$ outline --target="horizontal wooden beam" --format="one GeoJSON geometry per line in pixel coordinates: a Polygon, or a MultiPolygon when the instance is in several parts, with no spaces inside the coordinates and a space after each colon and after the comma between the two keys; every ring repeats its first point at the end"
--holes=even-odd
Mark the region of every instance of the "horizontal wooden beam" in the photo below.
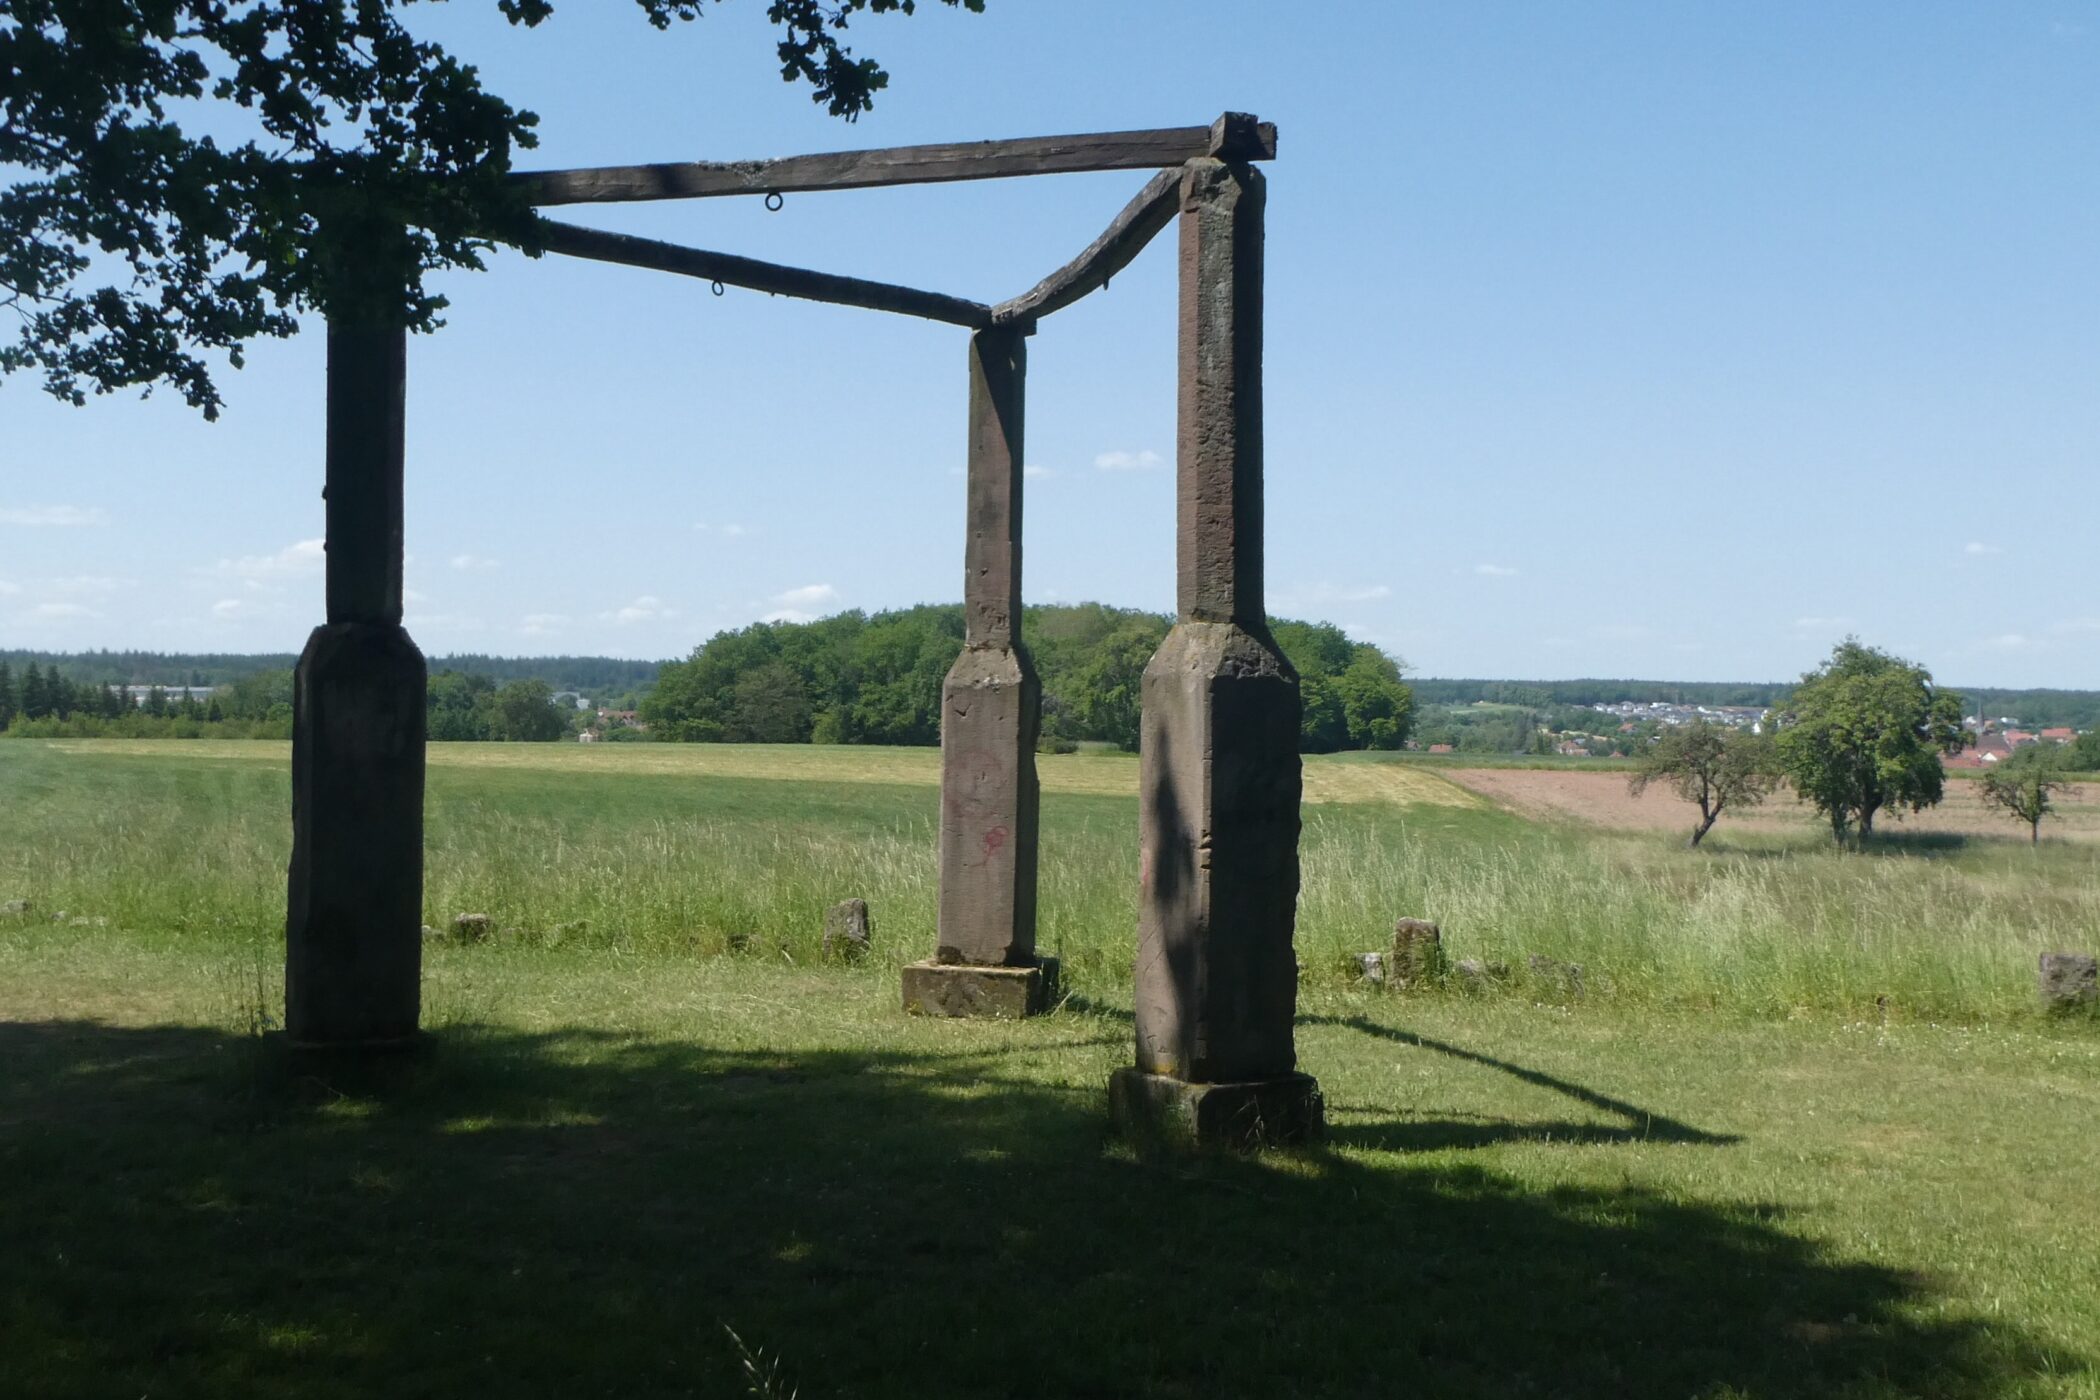
{"type": "Polygon", "coordinates": [[[772,294],[905,314],[975,329],[991,324],[991,309],[982,303],[902,286],[813,271],[542,219],[539,228],[544,249],[570,256],[668,272],[772,294]]]}
{"type": "Polygon", "coordinates": [[[1168,167],[1202,156],[1251,161],[1275,158],[1276,128],[1247,114],[1227,113],[1209,126],[901,147],[737,162],[691,162],[517,173],[514,177],[535,205],[639,201],[847,189],[1047,174],[1168,167]]]}
{"type": "Polygon", "coordinates": [[[994,324],[1034,321],[1075,302],[1108,283],[1109,279],[1129,264],[1178,213],[1183,172],[1178,168],[1160,171],[1118,215],[1111,224],[1083,253],[1025,293],[992,308],[994,324]]]}

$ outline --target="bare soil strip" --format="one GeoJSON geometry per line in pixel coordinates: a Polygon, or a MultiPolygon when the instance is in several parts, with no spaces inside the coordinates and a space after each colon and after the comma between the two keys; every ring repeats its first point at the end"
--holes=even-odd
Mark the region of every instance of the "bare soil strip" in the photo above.
{"type": "MultiPolygon", "coordinates": [[[[1627,773],[1564,769],[1448,769],[1440,775],[1518,813],[1540,819],[1568,821],[1620,830],[1682,830],[1688,833],[1697,820],[1697,809],[1658,783],[1637,799],[1627,792],[1627,773]]],[[[1980,781],[1949,777],[1942,805],[1921,813],[1883,813],[1876,829],[1893,832],[2025,837],[2026,827],[1997,809],[1984,805],[1980,781]]],[[[2044,821],[2043,837],[2100,842],[2100,782],[2083,782],[2074,793],[2058,798],[2059,814],[2044,821]]],[[[1730,826],[1778,831],[1822,824],[1819,815],[1784,790],[1758,808],[1724,814],[1717,830],[1730,826]]]]}

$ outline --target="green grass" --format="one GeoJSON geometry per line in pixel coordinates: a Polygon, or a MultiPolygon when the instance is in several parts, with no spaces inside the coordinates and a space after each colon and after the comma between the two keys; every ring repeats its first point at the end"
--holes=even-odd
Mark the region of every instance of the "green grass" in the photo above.
{"type": "MultiPolygon", "coordinates": [[[[1719,832],[1700,853],[1682,851],[1676,833],[1618,834],[1529,823],[1417,769],[1336,756],[1308,761],[1308,792],[1331,798],[1306,805],[1299,955],[1312,985],[1340,985],[1352,953],[1382,947],[1398,915],[1440,921],[1451,954],[1513,964],[1507,994],[1530,1000],[1557,994],[1523,975],[1530,955],[1583,963],[1590,998],[1761,1017],[1891,1014],[1900,1019],[2006,1022],[2034,1016],[2034,964],[2040,951],[2089,946],[2100,923],[2100,843],[2053,842],[2033,851],[2019,837],[1892,839],[1870,858],[1836,853],[1813,825],[1778,834],[1719,832]]],[[[425,909],[433,925],[466,911],[489,913],[510,941],[656,956],[709,956],[746,934],[757,957],[786,966],[815,959],[823,908],[848,896],[871,901],[881,956],[895,966],[934,946],[936,767],[924,751],[698,751],[690,746],[441,746],[429,770],[425,909]]],[[[285,746],[268,744],[58,745],[0,743],[0,898],[30,897],[42,910],[104,920],[148,941],[267,937],[280,927],[289,834],[285,746]]],[[[1063,958],[1072,986],[1104,994],[1126,983],[1137,915],[1134,765],[1117,758],[1046,759],[1039,943],[1063,958]]]]}
{"type": "Polygon", "coordinates": [[[2100,1035],[2028,1015],[2030,944],[2093,912],[2091,856],[1978,841],[1843,858],[1778,835],[1706,857],[1654,840],[1537,826],[1481,804],[1322,803],[1307,807],[1299,1055],[1329,1100],[1328,1145],[1253,1157],[1144,1158],[1108,1136],[1103,1083],[1129,1056],[1134,811],[1129,797],[1054,791],[1046,801],[1045,940],[1064,951],[1080,995],[1056,1014],[1023,1024],[925,1022],[898,1014],[896,964],[931,946],[932,804],[924,781],[835,781],[538,766],[515,754],[431,766],[429,908],[487,910],[511,931],[490,945],[427,950],[424,1055],[368,1066],[288,1056],[276,1039],[286,795],[281,745],[225,754],[0,744],[0,896],[35,899],[36,916],[0,924],[0,1391],[30,1396],[743,1395],[746,1366],[726,1326],[804,1396],[2100,1396],[2092,1145],[2100,1133],[2100,1035]],[[1559,1006],[1520,980],[1496,995],[1386,996],[1342,980],[1340,954],[1375,944],[1396,911],[1441,916],[1458,954],[1587,957],[1591,995],[1559,1006]],[[820,908],[847,893],[873,901],[880,956],[851,969],[813,965],[820,908]],[[1880,985],[1918,999],[1861,1013],[1880,985]],[[735,930],[760,935],[748,956],[721,951],[735,930]]]}

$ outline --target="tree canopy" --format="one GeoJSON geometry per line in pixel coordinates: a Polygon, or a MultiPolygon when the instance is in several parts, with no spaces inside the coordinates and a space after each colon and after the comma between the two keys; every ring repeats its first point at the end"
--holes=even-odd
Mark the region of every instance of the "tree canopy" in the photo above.
{"type": "MultiPolygon", "coordinates": [[[[400,15],[410,0],[0,0],[0,303],[17,313],[17,336],[0,342],[0,377],[40,370],[45,390],[76,405],[94,394],[166,384],[211,419],[222,406],[212,358],[240,367],[249,340],[294,334],[301,311],[350,313],[429,331],[446,302],[424,284],[431,271],[478,267],[496,240],[533,249],[535,217],[508,180],[515,152],[535,146],[537,118],[483,88],[475,67],[412,32],[400,15]]],[[[913,12],[915,0],[768,0],[782,76],[847,121],[868,110],[889,76],[873,59],[855,56],[839,37],[857,13],[913,12]]],[[[699,18],[710,0],[634,0],[655,28],[699,18]]],[[[508,22],[534,28],[552,17],[553,0],[494,0],[508,22]]],[[[941,0],[979,12],[985,0],[941,0]]]]}
{"type": "Polygon", "coordinates": [[[1940,754],[1958,752],[1968,740],[1961,726],[1964,705],[1960,694],[1935,687],[1929,671],[1849,637],[1774,710],[1780,764],[1798,793],[1825,815],[1840,845],[1853,833],[1861,839],[1871,836],[1876,815],[1888,807],[1920,810],[1941,801],[1944,778],[1940,754]]]}
{"type": "Polygon", "coordinates": [[[2051,745],[2034,744],[2021,748],[1982,777],[1982,795],[1986,804],[2000,808],[2009,815],[2029,825],[2031,843],[2038,844],[2040,823],[2054,811],[2053,797],[2059,793],[2072,793],[2076,788],[2063,776],[2066,752],[2051,745]]]}
{"type": "MultiPolygon", "coordinates": [[[[762,623],[716,635],[683,662],[667,663],[640,709],[653,737],[674,740],[932,745],[939,742],[941,683],[963,646],[963,615],[959,605],[933,605],[871,615],[851,611],[810,623],[762,623]]],[[[1171,624],[1163,615],[1086,604],[1026,609],[1023,634],[1044,686],[1042,726],[1045,741],[1105,741],[1127,749],[1137,748],[1142,674],[1171,624]]],[[[1306,710],[1301,742],[1306,751],[1398,747],[1408,734],[1414,703],[1396,660],[1326,624],[1276,622],[1273,634],[1300,674],[1306,710]]]]}
{"type": "Polygon", "coordinates": [[[1640,767],[1629,781],[1629,792],[1638,797],[1652,782],[1665,782],[1681,799],[1696,804],[1701,816],[1691,832],[1689,844],[1696,848],[1725,810],[1759,804],[1778,781],[1770,741],[1763,735],[1716,726],[1702,718],[1685,725],[1668,727],[1640,754],[1640,767]]]}

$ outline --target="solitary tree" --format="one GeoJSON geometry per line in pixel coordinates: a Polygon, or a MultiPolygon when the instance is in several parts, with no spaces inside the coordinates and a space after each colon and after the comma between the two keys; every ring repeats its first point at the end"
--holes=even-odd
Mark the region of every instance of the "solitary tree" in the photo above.
{"type": "Polygon", "coordinates": [[[504,686],[495,696],[497,723],[501,738],[515,742],[549,742],[560,739],[566,731],[564,717],[553,704],[551,686],[542,679],[522,679],[504,686]]]}
{"type": "MultiPolygon", "coordinates": [[[[423,284],[430,271],[479,266],[493,239],[533,248],[535,219],[508,178],[515,151],[534,146],[537,118],[483,89],[476,69],[402,25],[396,0],[0,0],[0,302],[19,315],[18,337],[0,343],[0,375],[41,370],[44,388],[64,400],[166,383],[211,419],[222,405],[208,355],[239,367],[247,341],[293,334],[299,311],[349,311],[429,331],[445,304],[423,284]]],[[[783,78],[808,82],[817,101],[848,121],[869,108],[888,76],[874,60],[854,57],[838,38],[856,13],[912,12],[915,0],[768,0],[783,78]]],[[[635,0],[654,27],[699,18],[709,0],[635,0]]],[[[553,13],[553,0],[494,0],[510,23],[537,27],[553,13]]],[[[942,0],[980,11],[985,0],[942,0]]]]}
{"type": "Polygon", "coordinates": [[[1702,717],[1686,725],[1669,728],[1640,755],[1640,766],[1629,782],[1629,792],[1637,798],[1652,782],[1663,781],[1681,798],[1698,806],[1700,817],[1690,833],[1689,845],[1695,849],[1725,810],[1760,804],[1779,780],[1771,745],[1763,736],[1713,725],[1702,717]]]}
{"type": "Polygon", "coordinates": [[[1985,775],[1981,792],[1986,803],[2000,808],[2030,826],[2031,843],[2038,844],[2040,822],[2053,811],[2052,794],[2076,791],[2063,775],[2063,754],[2052,746],[2038,744],[2022,748],[1985,775]]]}
{"type": "Polygon", "coordinates": [[[1939,755],[1958,752],[1968,740],[1961,726],[1963,704],[1960,694],[1936,688],[1925,669],[1848,637],[1822,666],[1806,674],[1790,698],[1776,710],[1778,762],[1798,793],[1825,815],[1840,846],[1852,835],[1862,842],[1872,834],[1876,814],[1891,806],[1920,810],[1941,801],[1944,777],[1939,755]]]}

